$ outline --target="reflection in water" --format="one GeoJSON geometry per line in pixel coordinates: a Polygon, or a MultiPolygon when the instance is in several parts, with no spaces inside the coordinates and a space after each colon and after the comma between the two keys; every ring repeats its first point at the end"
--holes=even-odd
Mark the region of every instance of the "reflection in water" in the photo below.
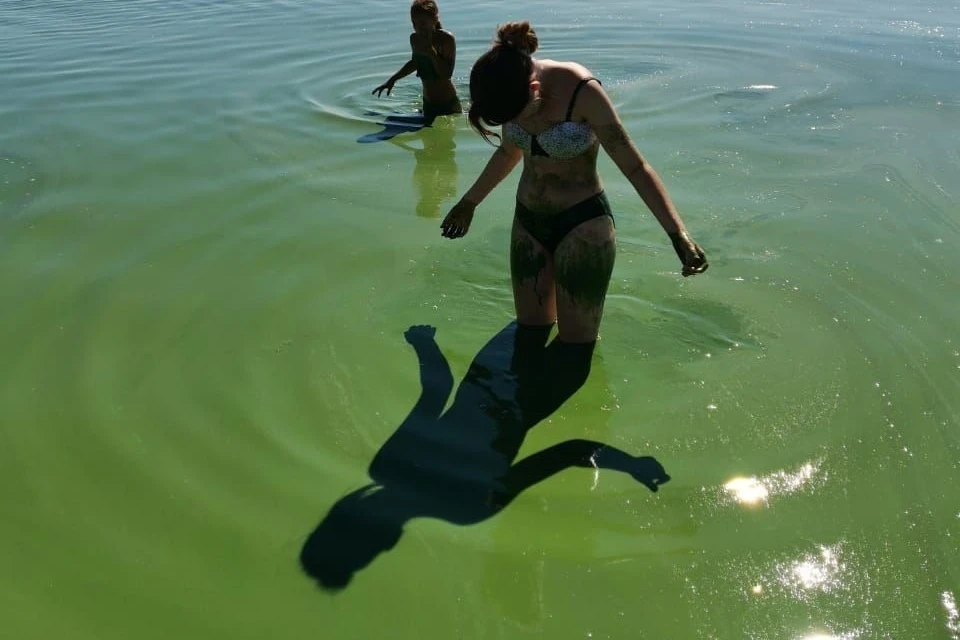
{"type": "Polygon", "coordinates": [[[454,382],[449,366],[435,341],[433,327],[411,327],[404,336],[418,354],[422,392],[409,415],[377,453],[368,470],[372,483],[338,500],[305,542],[300,555],[301,568],[324,588],[333,590],[345,587],[357,572],[397,544],[408,521],[425,516],[463,525],[478,523],[495,515],[529,487],[571,467],[610,469],[626,473],[654,492],[670,478],[655,458],[634,456],[600,442],[581,439],[563,441],[514,463],[528,430],[553,413],[583,385],[590,371],[594,345],[547,344],[551,327],[521,327],[511,322],[488,342],[475,357],[449,408],[444,410],[454,382]]]}
{"type": "Polygon", "coordinates": [[[807,462],[794,472],[778,471],[761,478],[751,477],[734,477],[724,485],[724,489],[739,503],[747,507],[766,506],[771,495],[780,495],[794,493],[807,486],[819,471],[819,464],[812,462],[807,462]]]}
{"type": "Polygon", "coordinates": [[[777,85],[767,84],[755,84],[715,94],[714,99],[730,98],[735,99],[761,99],[767,94],[777,89],[777,85]]]}
{"type": "Polygon", "coordinates": [[[809,553],[794,561],[780,564],[774,568],[775,580],[795,598],[802,601],[807,599],[816,592],[830,593],[845,587],[843,579],[846,567],[842,560],[842,550],[840,544],[829,546],[821,546],[817,553],[809,553]]]}
{"type": "Polygon", "coordinates": [[[807,556],[789,566],[788,570],[782,573],[781,580],[785,585],[793,587],[796,592],[816,590],[827,592],[841,585],[840,574],[842,569],[836,548],[826,547],[821,547],[819,554],[807,556]]]}
{"type": "Polygon", "coordinates": [[[494,607],[505,637],[510,637],[510,633],[520,631],[527,633],[540,631],[547,616],[547,608],[545,600],[546,566],[546,552],[537,544],[538,540],[517,540],[516,528],[499,524],[493,533],[494,553],[485,564],[481,586],[484,599],[494,607]],[[502,549],[521,549],[515,553],[496,553],[502,549]],[[510,584],[510,588],[504,588],[505,581],[510,584]]]}
{"type": "Polygon", "coordinates": [[[426,218],[436,218],[440,216],[442,202],[456,196],[458,171],[455,159],[455,137],[456,129],[455,120],[450,118],[440,118],[432,127],[421,129],[415,137],[423,144],[419,148],[397,138],[390,139],[395,145],[412,152],[416,161],[413,173],[413,181],[418,197],[416,212],[418,216],[426,218]]]}
{"type": "Polygon", "coordinates": [[[950,591],[944,591],[941,595],[942,604],[946,612],[946,627],[950,635],[950,640],[960,640],[960,614],[955,597],[950,591]]]}
{"type": "Polygon", "coordinates": [[[733,495],[736,500],[742,504],[749,506],[757,506],[761,504],[765,504],[768,496],[768,490],[760,481],[753,477],[738,477],[732,479],[724,485],[724,488],[733,495]]]}

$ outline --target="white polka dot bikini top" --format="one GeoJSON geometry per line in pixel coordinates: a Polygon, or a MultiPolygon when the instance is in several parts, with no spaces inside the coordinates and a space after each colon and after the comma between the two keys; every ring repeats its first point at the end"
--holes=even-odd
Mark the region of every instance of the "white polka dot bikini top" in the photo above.
{"type": "Polygon", "coordinates": [[[565,121],[555,124],[536,135],[532,134],[515,122],[507,122],[504,128],[504,134],[508,141],[532,155],[560,159],[571,159],[585,152],[596,143],[596,137],[588,122],[574,122],[570,120],[578,93],[585,84],[593,79],[600,83],[597,78],[589,77],[580,81],[574,90],[569,104],[565,121]]]}

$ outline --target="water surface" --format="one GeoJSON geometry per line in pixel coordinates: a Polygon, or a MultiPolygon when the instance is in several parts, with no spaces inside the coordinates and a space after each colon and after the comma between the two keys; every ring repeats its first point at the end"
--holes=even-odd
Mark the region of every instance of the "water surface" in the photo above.
{"type": "MultiPolygon", "coordinates": [[[[509,346],[484,350],[512,318],[506,252],[516,173],[485,201],[466,240],[442,240],[438,221],[479,172],[491,151],[461,119],[371,145],[356,140],[379,130],[377,113],[411,113],[420,105],[416,79],[402,80],[389,100],[369,94],[406,59],[407,5],[389,2],[6,0],[0,13],[0,302],[0,491],[3,503],[0,598],[4,635],[19,638],[550,638],[960,638],[960,493],[960,339],[957,335],[960,143],[960,13],[952,0],[916,4],[780,2],[629,3],[442,3],[442,20],[458,37],[457,83],[465,100],[470,63],[487,47],[497,21],[529,17],[540,32],[544,57],[582,61],[601,79],[643,154],[656,167],[713,265],[706,276],[682,280],[669,242],[608,159],[600,165],[617,219],[619,255],[600,340],[588,379],[521,441],[519,460],[568,440],[594,440],[657,463],[670,478],[654,493],[627,472],[572,467],[531,486],[504,508],[472,524],[412,517],[397,544],[357,572],[345,590],[326,592],[299,565],[305,545],[338,502],[369,483],[368,467],[407,419],[421,393],[419,361],[403,334],[412,326],[431,325],[456,394],[479,356],[499,384],[513,384],[509,346]]],[[[451,469],[457,445],[482,452],[473,420],[449,421],[424,464],[428,478],[476,471],[473,457],[451,469]]]]}

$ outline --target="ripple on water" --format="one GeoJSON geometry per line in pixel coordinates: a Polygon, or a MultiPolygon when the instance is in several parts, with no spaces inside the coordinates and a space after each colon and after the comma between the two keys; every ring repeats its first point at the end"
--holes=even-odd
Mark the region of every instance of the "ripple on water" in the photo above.
{"type": "MultiPolygon", "coordinates": [[[[346,488],[362,482],[371,457],[398,425],[417,391],[416,363],[396,328],[404,320],[438,317],[454,367],[465,368],[482,333],[511,314],[509,284],[489,236],[473,235],[474,249],[455,252],[389,230],[419,224],[407,202],[385,212],[357,202],[360,181],[378,204],[394,192],[372,163],[394,163],[406,181],[415,162],[387,145],[360,153],[354,143],[386,113],[419,107],[419,83],[411,76],[387,100],[369,94],[406,59],[407,7],[381,2],[360,19],[351,3],[254,0],[229,4],[214,0],[127,2],[6,2],[4,18],[25,26],[26,7],[48,24],[27,38],[3,32],[18,87],[39,103],[62,104],[128,141],[140,131],[169,134],[171,158],[198,153],[192,183],[174,170],[88,191],[54,188],[60,166],[85,166],[96,153],[63,161],[38,147],[8,141],[0,155],[0,225],[46,207],[52,190],[66,202],[130,204],[128,211],[86,221],[68,206],[58,210],[68,222],[43,229],[52,239],[22,263],[34,265],[60,257],[43,287],[24,286],[24,309],[12,315],[13,391],[3,396],[25,420],[9,428],[15,460],[39,462],[10,474],[47,502],[23,517],[51,518],[27,533],[52,553],[77,549],[75,570],[117,585],[156,583],[132,595],[172,610],[207,599],[175,587],[198,582],[211,593],[249,597],[261,563],[292,574],[299,543],[276,552],[276,529],[297,540],[346,488]],[[245,172],[242,159],[274,178],[265,189],[245,172]],[[331,202],[355,224],[330,224],[331,202]],[[70,535],[43,534],[69,518],[70,535]],[[163,207],[173,184],[182,207],[163,207]]],[[[662,30],[628,32],[621,27],[664,18],[624,2],[612,9],[539,4],[548,56],[582,58],[600,77],[631,125],[649,116],[649,139],[703,197],[704,234],[727,234],[714,276],[691,283],[628,262],[654,245],[625,238],[617,275],[638,275],[652,292],[625,280],[613,284],[599,357],[631,378],[609,395],[599,367],[583,392],[527,441],[531,450],[584,432],[630,441],[630,454],[660,447],[675,481],[652,499],[627,478],[580,468],[554,477],[490,523],[465,530],[434,522],[411,525],[411,539],[371,570],[368,585],[405,588],[387,568],[453,561],[465,589],[436,619],[489,620],[488,604],[534,635],[567,620],[556,593],[615,562],[662,594],[666,608],[638,624],[701,616],[703,635],[814,640],[885,637],[931,620],[957,640],[960,630],[954,586],[944,583],[925,591],[913,534],[888,547],[899,531],[815,531],[845,524],[842,490],[828,494],[830,446],[875,429],[868,407],[837,418],[838,394],[856,387],[868,371],[923,364],[911,351],[923,325],[883,313],[899,296],[886,272],[847,268],[842,275],[849,289],[825,289],[829,266],[800,264],[809,236],[797,241],[790,224],[833,195],[806,188],[852,156],[822,154],[826,137],[850,133],[849,108],[878,98],[848,80],[873,79],[856,55],[826,56],[778,22],[784,4],[766,3],[763,29],[712,35],[676,4],[661,8],[673,22],[662,30]],[[642,405],[653,415],[681,415],[661,429],[619,417],[642,405]],[[723,261],[737,250],[748,256],[725,272],[723,261]],[[873,333],[851,326],[856,317],[872,319],[873,333]],[[565,28],[573,11],[582,12],[577,29],[565,28]],[[627,563],[650,557],[649,573],[627,563]]],[[[913,222],[928,214],[946,251],[959,228],[949,214],[956,145],[948,142],[929,161],[943,160],[942,201],[918,191],[916,179],[881,156],[862,169],[865,185],[897,191],[913,222]]],[[[466,29],[456,81],[463,97],[471,58],[488,44],[494,20],[466,29]]],[[[923,33],[931,24],[889,27],[946,42],[943,61],[956,60],[949,29],[923,33]]],[[[635,590],[596,583],[595,608],[614,598],[641,600],[635,590]]],[[[65,624],[116,614],[81,598],[65,624]]],[[[57,565],[38,552],[37,605],[51,604],[45,573],[57,565]]],[[[103,164],[104,175],[123,174],[147,153],[103,164]]],[[[896,514],[898,496],[879,495],[876,519],[896,514]]],[[[275,597],[295,602],[304,584],[292,576],[275,597]]],[[[916,130],[896,122],[897,143],[919,145],[916,130]]],[[[937,107],[946,125],[958,102],[948,94],[937,107]]],[[[252,611],[243,620],[270,625],[277,611],[252,611]]],[[[949,385],[944,383],[942,433],[948,434],[949,385]]],[[[116,138],[90,135],[106,156],[116,138]]],[[[426,568],[424,585],[435,588],[438,573],[426,568]]],[[[207,622],[228,625],[232,619],[218,611],[207,622]]],[[[451,10],[452,28],[472,22],[451,10]]],[[[49,135],[36,123],[30,137],[49,135]]]]}
{"type": "Polygon", "coordinates": [[[871,163],[863,166],[863,171],[874,178],[895,195],[896,199],[911,208],[915,207],[931,217],[935,226],[932,228],[926,225],[919,227],[908,220],[900,221],[898,234],[913,234],[916,240],[929,242],[942,232],[960,234],[960,219],[954,219],[946,203],[949,198],[939,198],[935,200],[905,176],[901,170],[888,164],[871,163]]]}
{"type": "Polygon", "coordinates": [[[46,180],[32,159],[0,150],[0,221],[17,217],[36,198],[46,189],[46,180]]]}

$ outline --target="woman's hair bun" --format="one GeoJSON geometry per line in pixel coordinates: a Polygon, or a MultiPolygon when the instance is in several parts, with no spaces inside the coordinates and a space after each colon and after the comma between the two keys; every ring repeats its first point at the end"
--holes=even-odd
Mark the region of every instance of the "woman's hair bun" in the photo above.
{"type": "Polygon", "coordinates": [[[535,31],[527,20],[520,22],[510,22],[499,26],[497,30],[497,35],[496,44],[502,46],[515,49],[528,55],[532,55],[538,49],[538,38],[535,31]]]}

